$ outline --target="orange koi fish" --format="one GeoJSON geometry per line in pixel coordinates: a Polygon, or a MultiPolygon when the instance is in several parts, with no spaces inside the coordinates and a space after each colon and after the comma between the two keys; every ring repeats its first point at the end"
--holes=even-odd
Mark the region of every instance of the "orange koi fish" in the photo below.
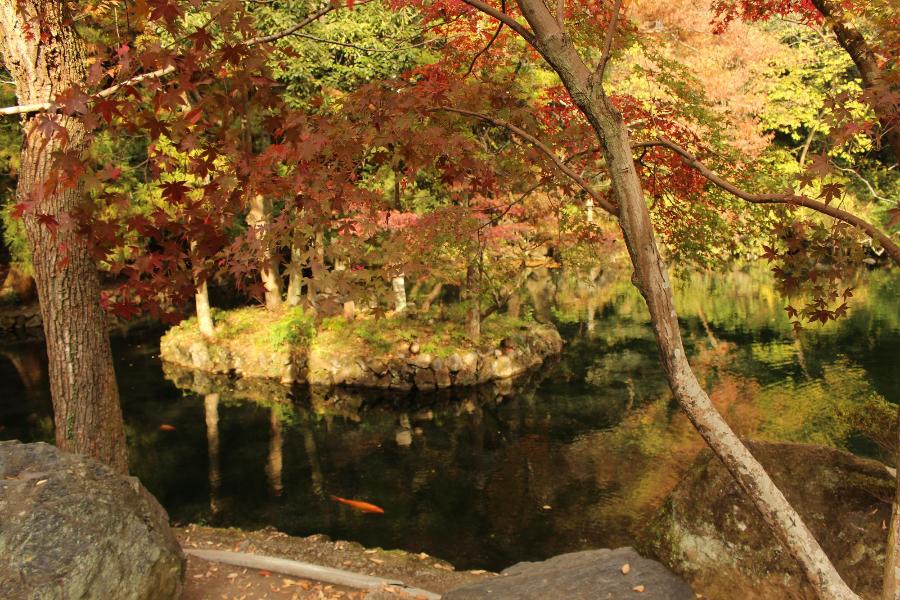
{"type": "Polygon", "coordinates": [[[168,424],[163,424],[159,426],[159,430],[162,431],[166,432],[175,431],[176,428],[172,425],[168,424]]]}
{"type": "Polygon", "coordinates": [[[384,514],[385,511],[381,508],[373,504],[366,502],[342,498],[331,494],[331,499],[335,501],[346,505],[365,513],[371,513],[384,514]]]}

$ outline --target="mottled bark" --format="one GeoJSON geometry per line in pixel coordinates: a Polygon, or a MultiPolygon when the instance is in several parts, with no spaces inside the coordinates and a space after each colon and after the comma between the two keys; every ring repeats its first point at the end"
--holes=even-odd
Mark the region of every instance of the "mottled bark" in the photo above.
{"type": "MultiPolygon", "coordinates": [[[[60,223],[82,202],[83,190],[78,186],[64,188],[52,184],[57,178],[53,153],[65,150],[80,154],[86,143],[86,131],[79,119],[60,114],[23,116],[24,136],[16,194],[17,201],[31,206],[25,217],[25,228],[32,257],[47,346],[49,375],[53,403],[56,443],[62,449],[91,456],[122,472],[128,472],[123,422],[107,330],[107,318],[100,304],[100,287],[97,269],[88,252],[88,240],[74,227],[64,225],[56,231],[38,222],[37,215],[48,215],[60,223]],[[39,125],[50,117],[67,132],[67,145],[57,135],[49,140],[47,130],[39,125]]],[[[84,46],[73,27],[68,2],[51,2],[44,0],[0,0],[0,50],[5,66],[14,79],[19,103],[51,102],[64,91],[74,86],[84,88],[86,79],[84,46]]]]}
{"type": "Polygon", "coordinates": [[[636,171],[627,129],[621,116],[612,105],[602,88],[602,72],[593,72],[585,65],[570,39],[562,30],[542,0],[518,0],[519,5],[534,34],[534,45],[559,75],[574,101],[585,115],[598,136],[608,167],[611,185],[619,205],[618,218],[634,269],[633,280],[647,303],[663,369],[676,400],[703,438],[749,496],[768,524],[793,557],[800,563],[807,577],[821,598],[838,599],[858,598],[842,579],[809,530],[759,463],[748,451],[717,411],[700,385],[687,360],[680,332],[672,290],[665,265],[657,246],[642,188],[636,171]]]}

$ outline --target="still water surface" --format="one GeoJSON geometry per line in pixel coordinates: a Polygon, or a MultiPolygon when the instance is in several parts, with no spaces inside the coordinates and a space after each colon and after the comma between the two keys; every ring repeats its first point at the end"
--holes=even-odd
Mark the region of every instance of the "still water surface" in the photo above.
{"type": "MultiPolygon", "coordinates": [[[[254,528],[269,525],[295,535],[322,533],[368,545],[428,552],[464,568],[499,569],[516,562],[589,547],[614,547],[635,543],[652,514],[698,452],[702,443],[673,405],[658,366],[655,347],[641,300],[625,282],[601,280],[598,285],[532,281],[528,291],[538,316],[555,319],[568,343],[561,358],[512,386],[495,386],[453,396],[296,390],[285,404],[279,387],[249,389],[242,385],[163,369],[157,357],[159,333],[116,337],[113,343],[133,471],[168,510],[174,521],[254,528]],[[361,515],[328,499],[330,494],[369,501],[384,507],[386,515],[361,515]]],[[[693,362],[714,401],[742,436],[829,444],[883,459],[877,407],[900,402],[900,278],[873,272],[857,290],[849,318],[794,335],[766,273],[737,271],[726,276],[695,275],[677,284],[683,329],[693,362]]],[[[0,345],[0,439],[51,440],[52,428],[43,343],[6,341],[0,345]]]]}

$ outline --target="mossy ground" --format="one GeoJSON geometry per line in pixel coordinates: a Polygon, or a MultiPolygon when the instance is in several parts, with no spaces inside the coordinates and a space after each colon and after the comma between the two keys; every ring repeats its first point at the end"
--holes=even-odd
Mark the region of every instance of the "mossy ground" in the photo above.
{"type": "Polygon", "coordinates": [[[362,318],[348,320],[341,316],[330,317],[321,321],[316,334],[316,347],[324,351],[338,351],[345,349],[363,350],[368,354],[388,353],[404,344],[419,343],[420,352],[441,358],[467,351],[497,348],[504,338],[514,342],[536,324],[532,321],[501,315],[491,315],[482,322],[480,339],[476,342],[470,339],[464,323],[421,317],[396,316],[380,318],[362,318]]]}
{"type": "MultiPolygon", "coordinates": [[[[298,307],[274,311],[258,306],[227,310],[213,310],[216,342],[225,345],[237,343],[260,352],[273,352],[293,347],[306,348],[314,337],[315,329],[313,318],[298,307]]],[[[176,343],[189,341],[196,338],[199,334],[196,316],[185,320],[167,332],[166,337],[176,343]]]]}
{"type": "MultiPolygon", "coordinates": [[[[271,352],[290,349],[304,349],[313,344],[322,349],[352,348],[370,353],[387,353],[401,344],[417,342],[420,346],[420,352],[443,358],[457,352],[498,347],[503,338],[514,342],[534,325],[533,321],[501,315],[491,315],[482,322],[481,339],[476,343],[470,339],[463,323],[420,317],[393,316],[380,318],[360,317],[351,320],[340,316],[326,317],[316,324],[312,315],[297,307],[274,311],[255,306],[228,310],[214,310],[215,342],[225,345],[237,343],[260,352],[271,352]]],[[[192,316],[171,329],[166,335],[173,343],[186,342],[199,336],[196,318],[192,316]]]]}

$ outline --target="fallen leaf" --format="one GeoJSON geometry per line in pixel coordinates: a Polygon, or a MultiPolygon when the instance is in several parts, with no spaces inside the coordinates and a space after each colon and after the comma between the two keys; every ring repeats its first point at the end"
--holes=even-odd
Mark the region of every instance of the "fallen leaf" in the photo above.
{"type": "Polygon", "coordinates": [[[273,574],[269,571],[265,570],[260,570],[259,573],[260,576],[265,577],[269,577],[273,574]]]}
{"type": "Polygon", "coordinates": [[[631,569],[630,564],[626,563],[621,567],[621,571],[624,575],[629,573],[631,569]]]}
{"type": "Polygon", "coordinates": [[[158,430],[168,432],[173,431],[176,429],[173,425],[167,424],[161,424],[158,430]]]}
{"type": "Polygon", "coordinates": [[[645,587],[642,585],[638,585],[634,587],[633,586],[633,591],[640,593],[644,592],[645,591],[645,587]]]}

